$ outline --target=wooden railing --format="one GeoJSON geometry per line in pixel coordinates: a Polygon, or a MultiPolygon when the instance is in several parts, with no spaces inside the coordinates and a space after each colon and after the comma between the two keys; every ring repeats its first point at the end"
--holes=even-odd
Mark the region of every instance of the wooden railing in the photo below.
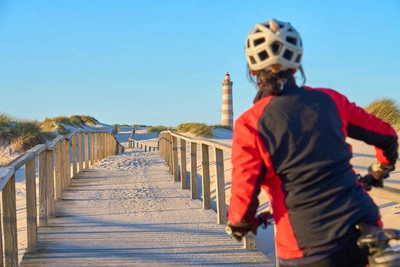
{"type": "MultiPolygon", "coordinates": [[[[201,165],[202,173],[201,172],[203,209],[211,209],[210,172],[210,162],[214,160],[215,188],[216,195],[215,200],[216,204],[217,224],[227,224],[227,211],[226,196],[225,192],[226,188],[224,160],[224,152],[231,153],[231,146],[226,144],[205,140],[207,139],[196,139],[192,138],[168,131],[160,132],[159,139],[159,150],[161,155],[165,160],[167,164],[175,182],[181,182],[181,189],[190,189],[190,194],[192,199],[198,199],[199,195],[197,190],[198,186],[197,171],[197,147],[200,146],[201,165]],[[189,184],[182,177],[186,178],[187,166],[187,149],[186,151],[187,144],[189,148],[190,158],[189,184]],[[210,158],[210,149],[212,149],[214,158],[210,158]],[[177,161],[180,157],[180,162],[177,161]],[[179,141],[179,150],[178,148],[179,141]]],[[[244,239],[244,247],[248,249],[255,249],[255,244],[254,235],[248,234],[244,239]]]]}
{"type": "Polygon", "coordinates": [[[2,227],[0,226],[0,232],[3,228],[3,233],[0,233],[0,248],[2,252],[0,255],[0,266],[13,267],[18,265],[17,209],[16,202],[16,191],[15,176],[18,169],[25,166],[26,196],[26,215],[27,225],[26,230],[27,242],[26,253],[37,252],[38,248],[38,227],[47,227],[47,218],[55,216],[55,201],[62,200],[62,191],[70,186],[70,179],[90,166],[108,156],[123,152],[124,148],[120,145],[113,135],[107,132],[87,132],[79,131],[71,133],[67,136],[60,136],[55,139],[48,145],[38,145],[23,154],[8,164],[4,167],[0,167],[0,186],[2,194],[2,227]],[[36,159],[38,162],[38,169],[39,191],[37,196],[36,187],[36,159]],[[39,202],[37,210],[37,198],[39,202]]]}
{"type": "MultiPolygon", "coordinates": [[[[227,215],[225,191],[226,183],[224,175],[224,164],[223,151],[231,153],[231,146],[229,145],[208,141],[204,139],[195,139],[168,131],[160,132],[159,139],[159,150],[161,155],[165,160],[167,164],[175,182],[181,182],[181,189],[197,189],[197,145],[200,145],[201,152],[203,205],[203,209],[210,209],[210,172],[209,168],[210,164],[209,151],[210,147],[214,149],[216,184],[216,196],[217,207],[216,211],[219,224],[225,224],[227,219],[226,216],[227,215]],[[180,177],[186,177],[187,168],[186,157],[186,142],[190,142],[190,186],[186,184],[186,180],[180,177]],[[180,153],[180,162],[178,162],[178,153],[180,153]],[[178,141],[180,149],[178,151],[178,141]]],[[[400,190],[386,186],[383,188],[374,188],[368,193],[372,196],[378,197],[395,202],[400,203],[400,190]]],[[[250,249],[255,248],[254,236],[248,235],[244,240],[244,247],[250,249]]],[[[191,190],[191,198],[195,199],[199,198],[197,190],[191,190]]]]}
{"type": "Polygon", "coordinates": [[[147,144],[143,144],[142,142],[135,140],[131,138],[129,138],[128,141],[128,147],[131,148],[137,148],[144,149],[145,152],[150,151],[156,151],[157,147],[148,145],[147,144]]]}

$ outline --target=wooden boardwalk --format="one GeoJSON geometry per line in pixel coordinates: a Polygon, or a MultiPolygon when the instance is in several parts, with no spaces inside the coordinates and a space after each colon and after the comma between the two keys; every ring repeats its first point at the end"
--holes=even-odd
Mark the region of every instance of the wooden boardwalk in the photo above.
{"type": "Polygon", "coordinates": [[[122,155],[108,157],[105,163],[100,162],[71,179],[71,187],[62,193],[63,200],[56,202],[56,217],[49,219],[48,227],[39,229],[39,252],[31,254],[25,254],[21,262],[20,266],[142,266],[274,266],[272,262],[259,251],[242,249],[242,245],[230,239],[224,232],[224,225],[218,225],[216,214],[213,210],[202,210],[202,201],[190,199],[189,190],[182,190],[169,173],[168,168],[157,152],[128,152],[122,155]],[[132,164],[132,169],[121,171],[109,167],[121,164],[121,157],[126,157],[123,162],[127,165],[132,164]]]}

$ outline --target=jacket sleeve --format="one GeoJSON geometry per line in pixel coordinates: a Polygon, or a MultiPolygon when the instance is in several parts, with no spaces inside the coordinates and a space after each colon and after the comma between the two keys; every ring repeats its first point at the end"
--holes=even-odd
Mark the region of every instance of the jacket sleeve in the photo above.
{"type": "Polygon", "coordinates": [[[347,136],[359,140],[361,140],[370,145],[373,145],[375,149],[377,161],[382,164],[389,165],[394,165],[398,157],[398,137],[396,132],[391,125],[376,117],[375,115],[367,113],[363,108],[359,107],[354,103],[349,102],[346,97],[338,93],[336,93],[333,97],[335,101],[340,102],[339,108],[343,109],[345,113],[345,117],[347,118],[347,136]]]}
{"type": "Polygon", "coordinates": [[[257,129],[249,123],[249,120],[243,119],[243,117],[239,117],[236,121],[233,133],[231,158],[232,164],[232,178],[230,204],[228,211],[228,220],[233,224],[240,222],[245,222],[249,223],[255,219],[255,215],[259,204],[258,195],[260,192],[260,185],[263,179],[266,168],[265,168],[258,148],[259,142],[258,143],[259,135],[257,129]]]}

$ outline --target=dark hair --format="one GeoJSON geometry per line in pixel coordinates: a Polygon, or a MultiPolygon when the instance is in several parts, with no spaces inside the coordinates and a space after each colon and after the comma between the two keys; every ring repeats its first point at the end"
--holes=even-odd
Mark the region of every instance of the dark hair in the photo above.
{"type": "MultiPolygon", "coordinates": [[[[292,69],[285,70],[280,72],[276,74],[273,73],[269,70],[262,70],[256,72],[256,81],[251,73],[249,66],[247,66],[247,74],[249,81],[253,83],[258,89],[257,95],[254,100],[254,103],[262,97],[266,95],[278,95],[281,91],[281,85],[278,81],[281,79],[286,79],[285,87],[287,85],[296,86],[296,81],[292,69]]],[[[299,69],[302,79],[302,85],[304,85],[306,80],[305,74],[301,65],[299,69]]]]}

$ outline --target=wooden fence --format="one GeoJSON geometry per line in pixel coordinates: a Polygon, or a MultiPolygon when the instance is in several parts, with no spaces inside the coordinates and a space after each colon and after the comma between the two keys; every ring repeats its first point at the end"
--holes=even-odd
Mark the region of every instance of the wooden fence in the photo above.
{"type": "Polygon", "coordinates": [[[128,141],[128,147],[131,148],[138,148],[143,149],[146,151],[144,152],[151,151],[156,151],[157,147],[153,146],[149,146],[145,144],[143,144],[139,141],[135,140],[131,138],[129,138],[128,141]]]}
{"type": "MultiPolygon", "coordinates": [[[[223,152],[231,152],[231,146],[214,142],[208,141],[204,139],[194,139],[168,131],[160,132],[159,139],[159,149],[160,153],[165,160],[167,164],[175,182],[181,182],[181,188],[186,189],[197,188],[197,146],[199,145],[201,150],[202,178],[202,196],[204,209],[210,209],[210,175],[209,168],[210,164],[209,149],[210,147],[214,149],[215,170],[216,180],[216,186],[217,220],[219,224],[225,224],[227,219],[226,217],[227,213],[225,191],[224,163],[223,152]],[[190,142],[190,186],[186,184],[186,180],[179,177],[186,177],[187,167],[186,158],[186,142],[190,142]],[[178,150],[178,141],[180,149],[178,150]],[[178,153],[180,153],[180,157],[178,157],[178,153]],[[178,158],[180,158],[180,162],[178,162],[178,158]]],[[[374,188],[368,193],[372,196],[378,197],[395,202],[400,203],[400,190],[386,186],[383,188],[374,188]]],[[[254,236],[248,235],[244,240],[244,247],[250,249],[255,248],[254,236]]],[[[198,199],[197,190],[191,190],[191,199],[198,199]]]]}
{"type": "Polygon", "coordinates": [[[5,166],[0,168],[0,186],[2,194],[2,218],[0,228],[0,250],[0,266],[13,267],[18,265],[17,213],[15,175],[17,170],[25,165],[26,197],[26,215],[27,225],[26,229],[27,241],[26,252],[38,252],[38,227],[47,227],[47,218],[55,216],[55,201],[62,200],[62,191],[70,186],[70,179],[90,166],[108,156],[123,152],[124,148],[120,145],[113,135],[107,132],[88,132],[78,131],[65,136],[59,136],[48,145],[38,145],[23,154],[5,166]],[[39,192],[36,192],[36,161],[38,164],[39,192]]]}

